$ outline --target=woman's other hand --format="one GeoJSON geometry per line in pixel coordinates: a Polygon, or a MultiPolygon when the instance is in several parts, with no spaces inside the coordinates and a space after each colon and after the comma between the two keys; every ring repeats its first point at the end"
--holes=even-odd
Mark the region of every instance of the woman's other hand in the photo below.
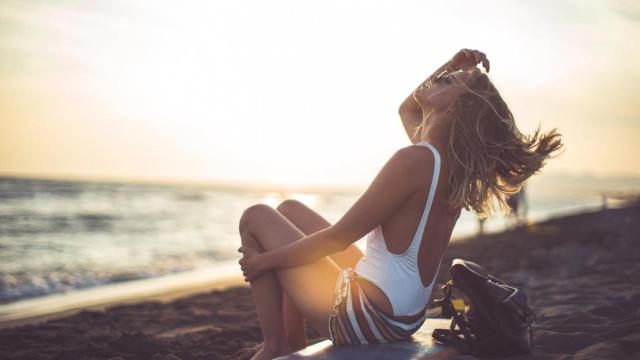
{"type": "Polygon", "coordinates": [[[251,281],[259,277],[266,269],[263,268],[264,262],[262,256],[258,250],[254,248],[246,246],[242,246],[237,250],[244,255],[239,261],[244,278],[244,281],[247,282],[251,281]]]}
{"type": "Polygon", "coordinates": [[[488,59],[485,54],[477,50],[466,49],[462,49],[452,57],[452,58],[449,62],[450,66],[450,70],[454,71],[461,70],[468,71],[475,67],[476,65],[481,64],[485,68],[486,72],[490,72],[490,64],[488,59]]]}

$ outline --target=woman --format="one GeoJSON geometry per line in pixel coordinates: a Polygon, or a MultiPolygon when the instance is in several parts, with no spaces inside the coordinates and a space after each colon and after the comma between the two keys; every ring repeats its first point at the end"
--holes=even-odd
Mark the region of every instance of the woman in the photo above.
{"type": "Polygon", "coordinates": [[[503,210],[507,196],[517,192],[524,180],[541,169],[549,155],[561,147],[560,136],[553,130],[544,134],[537,131],[531,136],[525,136],[518,131],[511,113],[486,74],[478,68],[479,63],[489,72],[489,61],[483,52],[463,49],[414,90],[400,106],[399,111],[406,132],[413,144],[397,151],[387,162],[364,193],[336,224],[331,225],[319,215],[299,202],[287,200],[275,209],[263,204],[254,205],[244,211],[239,223],[242,245],[238,250],[244,254],[240,264],[246,281],[250,282],[264,341],[253,359],[268,359],[306,346],[303,318],[322,336],[332,339],[335,345],[391,342],[407,338],[421,327],[440,263],[462,208],[472,209],[481,215],[488,214],[496,201],[503,210]],[[364,255],[353,243],[367,235],[367,249],[364,255]]]}

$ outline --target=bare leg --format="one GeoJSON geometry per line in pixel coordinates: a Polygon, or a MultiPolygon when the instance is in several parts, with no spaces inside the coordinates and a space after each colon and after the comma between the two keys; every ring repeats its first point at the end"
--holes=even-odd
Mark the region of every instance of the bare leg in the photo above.
{"type": "MultiPolygon", "coordinates": [[[[276,209],[306,235],[308,235],[331,226],[331,224],[319,214],[297,200],[284,200],[276,209]]],[[[291,350],[296,351],[305,347],[308,343],[305,332],[304,319],[289,297],[285,293],[283,304],[283,312],[285,331],[291,350]]],[[[329,257],[341,268],[354,267],[356,262],[362,257],[361,251],[354,245],[350,245],[348,248],[338,253],[333,254],[329,257]]]]}
{"type": "Polygon", "coordinates": [[[308,345],[308,342],[305,331],[305,323],[303,317],[298,309],[286,293],[283,293],[283,308],[282,306],[284,329],[290,350],[294,352],[304,348],[308,345]]]}
{"type": "MultiPolygon", "coordinates": [[[[251,281],[251,289],[264,340],[263,347],[256,353],[252,359],[271,359],[277,356],[289,353],[290,349],[285,335],[282,310],[283,308],[283,291],[274,272],[267,272],[258,278],[251,281]]],[[[240,234],[243,245],[261,249],[257,241],[248,229],[242,229],[240,234]]]]}
{"type": "MultiPolygon", "coordinates": [[[[328,337],[327,319],[333,310],[334,292],[335,281],[340,269],[329,257],[324,257],[314,262],[297,267],[278,269],[268,274],[276,274],[276,278],[268,281],[263,279],[264,275],[251,283],[252,290],[265,341],[263,351],[255,356],[267,357],[267,350],[277,349],[277,353],[287,348],[284,326],[283,297],[274,293],[274,288],[280,292],[284,291],[293,305],[299,312],[309,323],[321,336],[328,337]]],[[[283,246],[303,238],[305,234],[280,213],[274,209],[264,204],[257,204],[245,210],[240,221],[240,228],[243,244],[267,251],[283,246]]],[[[298,319],[296,324],[302,323],[298,319]]]]}
{"type": "MultiPolygon", "coordinates": [[[[289,199],[282,202],[276,209],[306,235],[311,234],[331,226],[331,223],[319,214],[299,201],[289,199]]],[[[340,268],[344,269],[349,267],[354,268],[357,261],[364,255],[356,245],[352,244],[344,250],[330,255],[331,260],[335,262],[340,268]]]]}

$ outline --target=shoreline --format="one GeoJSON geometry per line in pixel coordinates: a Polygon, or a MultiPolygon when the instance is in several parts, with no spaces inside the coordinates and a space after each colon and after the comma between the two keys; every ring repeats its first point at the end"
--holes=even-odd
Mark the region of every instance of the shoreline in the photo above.
{"type": "MultiPolygon", "coordinates": [[[[94,287],[78,289],[67,292],[27,298],[0,305],[0,329],[26,324],[73,314],[83,310],[104,309],[108,306],[157,299],[168,301],[177,297],[233,286],[248,286],[243,281],[236,261],[225,261],[210,267],[174,273],[156,277],[106,284],[94,287]]],[[[594,207],[569,210],[555,214],[534,218],[526,227],[533,228],[541,224],[563,218],[601,212],[602,210],[594,207]]],[[[476,239],[478,235],[467,234],[451,239],[450,246],[476,239]]],[[[495,236],[511,230],[508,229],[488,228],[481,237],[495,236]]],[[[614,205],[611,209],[621,208],[614,205]]]]}
{"type": "Polygon", "coordinates": [[[105,310],[112,306],[131,304],[147,301],[156,301],[167,302],[178,298],[215,290],[221,290],[236,286],[249,286],[243,282],[242,277],[237,269],[237,261],[222,262],[215,267],[199,269],[150,278],[111,284],[69,292],[26,299],[0,305],[0,329],[4,329],[27,324],[33,324],[72,315],[85,310],[90,311],[105,310]]]}
{"type": "MultiPolygon", "coordinates": [[[[634,285],[633,274],[640,272],[640,247],[636,236],[640,233],[640,203],[625,207],[577,214],[545,221],[494,234],[472,237],[449,245],[437,275],[432,299],[440,297],[440,286],[449,279],[449,266],[453,258],[461,258],[477,262],[493,275],[512,285],[524,288],[537,320],[532,324],[534,349],[529,355],[510,359],[568,359],[634,358],[640,356],[640,288],[634,285]]],[[[157,294],[131,300],[104,303],[94,308],[73,310],[72,314],[59,313],[53,318],[30,318],[22,324],[0,329],[0,354],[9,359],[143,359],[166,360],[209,359],[249,359],[263,340],[250,288],[242,283],[231,281],[225,285],[208,283],[213,289],[186,287],[174,293],[157,294]]],[[[323,340],[315,331],[307,326],[306,333],[310,344],[323,340]]]]}

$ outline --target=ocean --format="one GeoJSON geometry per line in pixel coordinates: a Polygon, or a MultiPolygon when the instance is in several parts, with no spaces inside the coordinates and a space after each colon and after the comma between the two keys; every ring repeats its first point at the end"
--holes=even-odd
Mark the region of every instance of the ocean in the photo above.
{"type": "MultiPolygon", "coordinates": [[[[83,181],[0,177],[0,305],[19,300],[142,279],[158,277],[201,269],[212,269],[240,259],[236,250],[240,244],[238,221],[245,208],[257,203],[264,203],[275,207],[285,199],[297,199],[316,210],[331,222],[337,221],[367,187],[357,191],[300,191],[296,192],[235,188],[226,186],[83,181]]],[[[640,190],[640,180],[636,178],[601,178],[585,176],[548,176],[531,180],[526,193],[530,222],[566,214],[597,209],[602,206],[602,193],[626,193],[640,190]]],[[[452,241],[476,234],[479,223],[471,213],[464,211],[455,228],[452,241]]],[[[490,232],[503,230],[511,221],[503,216],[495,216],[485,222],[485,231],[490,232]]],[[[356,243],[363,248],[363,241],[356,243]]]]}

